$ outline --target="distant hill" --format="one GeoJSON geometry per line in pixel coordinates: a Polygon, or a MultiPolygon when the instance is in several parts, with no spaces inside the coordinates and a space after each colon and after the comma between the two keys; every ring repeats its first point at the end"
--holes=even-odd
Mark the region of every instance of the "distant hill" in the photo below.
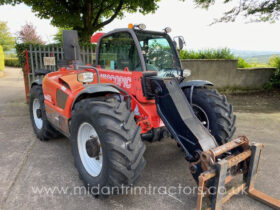
{"type": "Polygon", "coordinates": [[[275,55],[280,56],[280,51],[253,51],[239,50],[231,49],[231,51],[236,57],[240,57],[244,59],[246,62],[251,63],[261,63],[263,64],[268,63],[270,57],[274,56],[275,55]]]}
{"type": "Polygon", "coordinates": [[[244,58],[248,57],[263,56],[278,54],[280,54],[280,51],[258,51],[242,50],[230,49],[230,50],[234,55],[244,58]]]}
{"type": "Polygon", "coordinates": [[[269,55],[263,55],[248,57],[244,58],[245,61],[249,63],[268,63],[270,58],[271,58],[271,57],[276,55],[280,57],[280,54],[271,54],[269,55]]]}

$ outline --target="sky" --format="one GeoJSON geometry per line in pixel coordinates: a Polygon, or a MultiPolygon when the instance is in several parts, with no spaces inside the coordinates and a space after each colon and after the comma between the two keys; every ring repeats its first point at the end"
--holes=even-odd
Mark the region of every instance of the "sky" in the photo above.
{"type": "MultiPolygon", "coordinates": [[[[209,26],[215,18],[219,18],[232,5],[224,5],[219,1],[208,10],[197,8],[191,0],[185,0],[185,2],[177,0],[162,0],[159,4],[159,9],[153,14],[143,15],[139,13],[131,14],[126,14],[122,20],[117,19],[105,27],[102,31],[107,32],[113,29],[126,27],[130,23],[145,23],[148,30],[161,30],[168,26],[172,28],[171,36],[181,35],[185,37],[186,44],[185,48],[197,50],[199,49],[220,48],[227,47],[232,49],[243,50],[274,51],[280,51],[280,23],[247,23],[248,21],[241,16],[235,23],[220,23],[209,26]]],[[[9,29],[14,34],[27,22],[32,23],[36,26],[38,33],[44,41],[51,42],[57,29],[50,24],[50,20],[44,19],[39,19],[32,11],[30,7],[21,4],[14,6],[0,6],[0,20],[8,22],[9,29]]]]}

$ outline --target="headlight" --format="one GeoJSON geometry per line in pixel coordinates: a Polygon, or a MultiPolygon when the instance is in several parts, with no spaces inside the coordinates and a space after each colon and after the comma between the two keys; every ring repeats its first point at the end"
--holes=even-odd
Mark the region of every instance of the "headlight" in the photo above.
{"type": "Polygon", "coordinates": [[[94,79],[94,74],[91,72],[82,72],[84,73],[79,73],[77,76],[77,80],[80,82],[85,83],[89,83],[93,81],[94,79]]]}

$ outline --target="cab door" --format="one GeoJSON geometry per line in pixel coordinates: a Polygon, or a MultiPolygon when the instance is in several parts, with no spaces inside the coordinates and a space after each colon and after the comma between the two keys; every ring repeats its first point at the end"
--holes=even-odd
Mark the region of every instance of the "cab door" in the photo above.
{"type": "Polygon", "coordinates": [[[136,74],[133,72],[138,72],[138,76],[142,69],[140,59],[137,47],[135,42],[132,36],[127,30],[123,32],[116,32],[103,37],[99,44],[97,65],[101,68],[100,71],[100,77],[111,81],[122,88],[128,91],[130,94],[135,95],[135,89],[133,85],[135,78],[134,78],[136,74]]]}

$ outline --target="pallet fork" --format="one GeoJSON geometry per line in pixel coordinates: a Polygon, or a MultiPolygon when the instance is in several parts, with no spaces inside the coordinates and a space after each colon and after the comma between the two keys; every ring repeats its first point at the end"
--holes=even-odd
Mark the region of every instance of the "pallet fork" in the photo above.
{"type": "Polygon", "coordinates": [[[222,205],[230,199],[234,195],[238,194],[243,191],[246,191],[249,196],[275,209],[280,209],[280,201],[263,193],[256,189],[254,185],[256,180],[260,160],[260,156],[263,148],[263,144],[257,143],[252,144],[252,146],[249,146],[249,142],[245,135],[226,144],[201,154],[201,160],[205,167],[209,166],[209,160],[215,160],[216,157],[221,155],[233,149],[240,147],[247,148],[241,153],[235,156],[220,160],[216,164],[212,165],[210,170],[203,172],[199,177],[197,204],[197,210],[206,209],[215,209],[217,210],[222,209],[222,205]],[[209,193],[206,184],[210,179],[214,179],[215,194],[212,197],[210,206],[204,205],[203,201],[203,197],[209,193]],[[243,175],[243,183],[242,183],[235,187],[231,187],[225,195],[226,184],[228,184],[239,174],[243,175]],[[243,171],[241,171],[234,176],[232,174],[228,174],[228,172],[242,162],[246,162],[249,163],[248,167],[243,166],[243,171]]]}
{"type": "Polygon", "coordinates": [[[222,205],[234,195],[239,193],[245,190],[249,196],[258,200],[276,209],[280,209],[280,201],[273,198],[255,189],[254,184],[256,179],[259,162],[263,144],[256,144],[250,145],[248,140],[244,135],[223,145],[219,146],[214,138],[206,128],[202,125],[193,112],[191,106],[182,91],[176,79],[172,78],[161,78],[154,76],[146,77],[146,83],[147,95],[155,97],[157,107],[157,111],[162,120],[176,141],[185,150],[186,158],[190,163],[190,169],[193,176],[198,183],[198,187],[197,210],[206,209],[218,210],[222,209],[222,205]],[[224,197],[224,192],[226,185],[239,175],[243,175],[243,183],[235,187],[230,188],[224,197]],[[211,204],[207,206],[203,205],[203,197],[209,196],[211,204]]]}

